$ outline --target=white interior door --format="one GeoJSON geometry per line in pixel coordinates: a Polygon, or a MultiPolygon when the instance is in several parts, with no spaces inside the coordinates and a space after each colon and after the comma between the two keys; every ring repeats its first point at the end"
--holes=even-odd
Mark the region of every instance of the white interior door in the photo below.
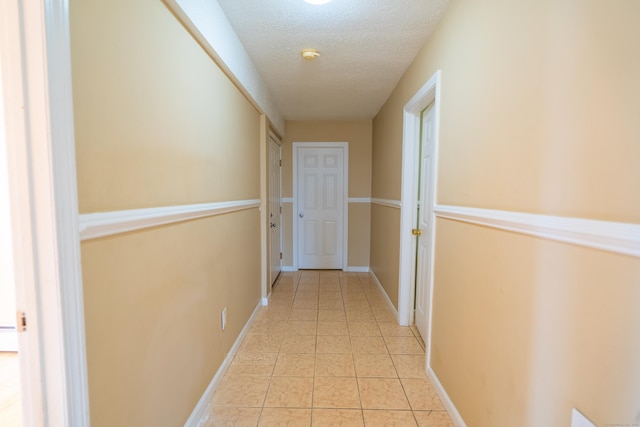
{"type": "Polygon", "coordinates": [[[343,237],[345,217],[345,151],[345,147],[298,147],[296,161],[297,174],[296,178],[297,186],[296,203],[297,211],[297,237],[298,267],[304,269],[343,269],[343,237]]]}
{"type": "Polygon", "coordinates": [[[269,217],[270,277],[270,284],[272,287],[274,283],[281,271],[282,244],[281,229],[281,148],[273,137],[270,137],[269,154],[269,217]]]}
{"type": "Polygon", "coordinates": [[[433,214],[434,174],[435,134],[434,130],[435,120],[434,109],[432,105],[422,112],[420,160],[418,217],[417,230],[417,259],[415,301],[415,323],[425,342],[428,329],[429,315],[429,300],[430,296],[429,283],[432,268],[431,264],[432,256],[430,248],[433,235],[433,214]]]}

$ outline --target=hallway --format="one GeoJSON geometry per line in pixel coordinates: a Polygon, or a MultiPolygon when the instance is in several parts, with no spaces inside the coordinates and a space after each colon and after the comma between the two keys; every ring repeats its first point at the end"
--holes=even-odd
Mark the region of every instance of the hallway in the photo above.
{"type": "Polygon", "coordinates": [[[299,426],[380,426],[384,425],[444,427],[453,426],[424,371],[424,346],[416,331],[411,328],[398,326],[387,303],[368,273],[346,273],[335,271],[303,271],[282,274],[275,285],[268,307],[261,308],[213,398],[209,412],[201,425],[212,426],[271,426],[276,425],[299,426]]]}

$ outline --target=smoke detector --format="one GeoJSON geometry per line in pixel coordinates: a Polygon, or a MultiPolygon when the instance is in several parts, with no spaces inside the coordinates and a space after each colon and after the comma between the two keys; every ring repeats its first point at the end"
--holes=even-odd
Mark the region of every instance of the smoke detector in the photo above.
{"type": "Polygon", "coordinates": [[[320,56],[320,54],[317,50],[313,49],[305,49],[301,51],[301,54],[304,59],[308,61],[311,61],[320,56]]]}

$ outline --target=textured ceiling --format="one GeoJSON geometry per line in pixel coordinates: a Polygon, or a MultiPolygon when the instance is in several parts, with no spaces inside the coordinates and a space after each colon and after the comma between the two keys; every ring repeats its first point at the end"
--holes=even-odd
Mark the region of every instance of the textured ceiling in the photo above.
{"type": "Polygon", "coordinates": [[[316,119],[347,119],[372,118],[379,110],[436,25],[449,0],[336,0],[321,6],[310,5],[301,0],[217,0],[267,85],[284,117],[289,120],[316,119]],[[322,55],[312,62],[301,59],[300,51],[307,48],[317,49],[322,55]]]}

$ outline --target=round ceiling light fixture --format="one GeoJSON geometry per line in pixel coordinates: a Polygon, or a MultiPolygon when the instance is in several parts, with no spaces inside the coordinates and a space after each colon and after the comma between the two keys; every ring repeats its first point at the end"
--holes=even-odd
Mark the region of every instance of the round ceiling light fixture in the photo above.
{"type": "Polygon", "coordinates": [[[333,0],[303,0],[307,3],[314,5],[321,5],[329,3],[329,2],[333,0]]]}
{"type": "Polygon", "coordinates": [[[320,56],[320,54],[317,50],[313,49],[305,49],[301,51],[301,54],[304,59],[308,61],[311,61],[320,56]]]}

